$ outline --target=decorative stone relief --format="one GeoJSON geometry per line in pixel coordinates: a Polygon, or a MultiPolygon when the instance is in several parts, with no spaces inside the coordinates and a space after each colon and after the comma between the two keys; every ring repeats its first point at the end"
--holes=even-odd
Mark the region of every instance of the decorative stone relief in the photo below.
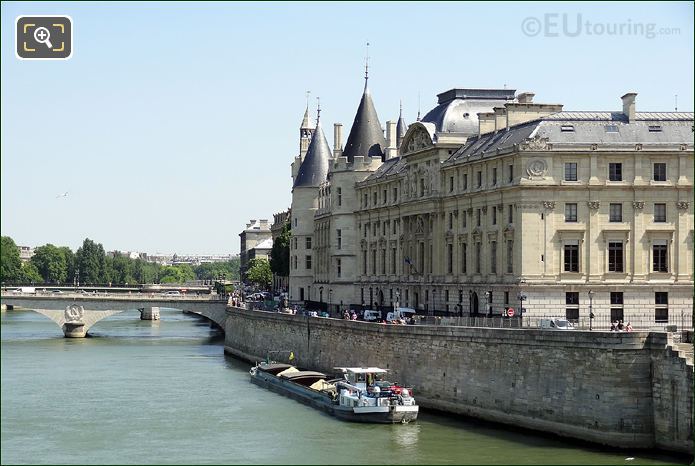
{"type": "Polygon", "coordinates": [[[632,203],[633,207],[633,208],[638,209],[640,210],[644,208],[645,203],[642,201],[635,201],[632,203]]]}
{"type": "Polygon", "coordinates": [[[77,304],[74,304],[67,306],[64,315],[66,322],[81,322],[84,315],[84,311],[83,306],[75,305],[77,304]]]}
{"type": "Polygon", "coordinates": [[[487,206],[483,206],[481,209],[481,210],[483,214],[487,214],[487,206]]]}
{"type": "Polygon", "coordinates": [[[543,201],[543,205],[545,209],[553,210],[555,207],[555,201],[543,201]]]}
{"type": "Polygon", "coordinates": [[[599,209],[600,205],[600,201],[588,201],[587,203],[589,208],[593,210],[595,210],[599,209]]]}
{"type": "Polygon", "coordinates": [[[427,147],[432,146],[432,142],[430,137],[426,130],[419,128],[414,131],[414,132],[407,144],[405,153],[408,153],[423,149],[427,147]]]}
{"type": "Polygon", "coordinates": [[[689,202],[685,201],[678,201],[676,205],[677,205],[677,208],[683,210],[687,210],[689,207],[689,202]]]}
{"type": "Polygon", "coordinates": [[[536,159],[531,161],[530,161],[527,167],[527,172],[529,176],[539,177],[545,175],[547,171],[547,165],[545,161],[541,159],[536,159]]]}
{"type": "Polygon", "coordinates": [[[520,145],[521,150],[542,151],[550,150],[552,145],[548,143],[548,138],[542,138],[538,136],[534,136],[533,138],[528,139],[520,145]]]}

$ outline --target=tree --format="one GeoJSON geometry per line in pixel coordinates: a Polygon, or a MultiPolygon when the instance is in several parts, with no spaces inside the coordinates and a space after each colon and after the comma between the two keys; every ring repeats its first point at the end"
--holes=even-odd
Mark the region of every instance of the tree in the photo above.
{"type": "Polygon", "coordinates": [[[20,280],[21,276],[21,262],[18,247],[11,237],[7,236],[2,236],[0,246],[0,282],[12,282],[20,280]]]}
{"type": "Polygon", "coordinates": [[[96,284],[109,282],[102,279],[110,277],[104,277],[104,271],[106,264],[105,253],[102,245],[95,243],[87,237],[81,247],[77,250],[76,255],[77,272],[79,273],[80,281],[86,284],[96,284]]]}
{"type": "Polygon", "coordinates": [[[134,261],[128,257],[117,253],[113,258],[111,262],[113,272],[112,273],[112,282],[120,284],[133,284],[137,282],[136,278],[134,276],[134,261]]]}
{"type": "Polygon", "coordinates": [[[239,280],[239,262],[238,258],[233,258],[232,260],[223,262],[205,263],[201,264],[195,268],[195,275],[198,280],[213,280],[217,279],[221,276],[223,276],[228,280],[239,280]]]}
{"type": "Polygon", "coordinates": [[[67,277],[68,271],[64,253],[57,247],[49,243],[43,246],[38,247],[34,250],[34,254],[29,261],[35,266],[45,283],[50,283],[55,284],[64,283],[67,277]]]}
{"type": "Polygon", "coordinates": [[[29,261],[23,263],[20,270],[18,280],[20,283],[29,284],[33,284],[40,283],[44,280],[39,273],[35,265],[29,261]]]}
{"type": "Polygon", "coordinates": [[[264,258],[253,258],[249,263],[249,267],[246,274],[248,281],[257,285],[268,290],[272,281],[272,272],[268,260],[264,258]]]}
{"type": "Polygon", "coordinates": [[[67,269],[67,273],[66,282],[69,284],[75,282],[76,262],[75,255],[69,247],[64,246],[58,248],[64,256],[67,269]]]}
{"type": "Polygon", "coordinates": [[[187,264],[182,264],[178,265],[163,267],[160,277],[160,283],[176,283],[181,284],[191,280],[195,280],[196,276],[191,266],[187,264]]]}
{"type": "Polygon", "coordinates": [[[273,273],[279,276],[289,276],[290,239],[291,235],[290,227],[290,223],[286,222],[280,235],[274,240],[270,256],[270,266],[273,273]]]}

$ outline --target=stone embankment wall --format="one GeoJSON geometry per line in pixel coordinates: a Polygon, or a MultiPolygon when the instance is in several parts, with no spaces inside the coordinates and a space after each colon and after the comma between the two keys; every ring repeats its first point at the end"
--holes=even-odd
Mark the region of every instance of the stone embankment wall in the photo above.
{"type": "Polygon", "coordinates": [[[264,359],[268,351],[281,350],[293,351],[299,366],[331,373],[334,366],[368,365],[389,368],[392,379],[414,388],[417,401],[422,406],[610,445],[625,447],[657,447],[692,453],[693,365],[670,347],[664,333],[557,332],[553,331],[426,326],[397,326],[318,318],[310,318],[233,308],[227,310],[225,352],[253,362],[264,359]]]}

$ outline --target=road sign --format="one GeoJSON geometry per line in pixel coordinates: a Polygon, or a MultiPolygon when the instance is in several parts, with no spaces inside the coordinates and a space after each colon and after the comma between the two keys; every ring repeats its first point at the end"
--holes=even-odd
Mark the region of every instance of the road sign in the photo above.
{"type": "Polygon", "coordinates": [[[507,316],[509,317],[513,317],[515,313],[514,308],[511,308],[511,307],[507,309],[507,316]]]}

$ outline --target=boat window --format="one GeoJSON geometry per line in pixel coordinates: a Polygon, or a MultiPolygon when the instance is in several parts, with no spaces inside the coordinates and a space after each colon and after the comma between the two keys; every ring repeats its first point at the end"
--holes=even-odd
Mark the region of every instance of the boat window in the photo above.
{"type": "Polygon", "coordinates": [[[365,382],[366,380],[366,374],[364,373],[358,373],[356,374],[357,378],[356,377],[357,382],[365,382]]]}

